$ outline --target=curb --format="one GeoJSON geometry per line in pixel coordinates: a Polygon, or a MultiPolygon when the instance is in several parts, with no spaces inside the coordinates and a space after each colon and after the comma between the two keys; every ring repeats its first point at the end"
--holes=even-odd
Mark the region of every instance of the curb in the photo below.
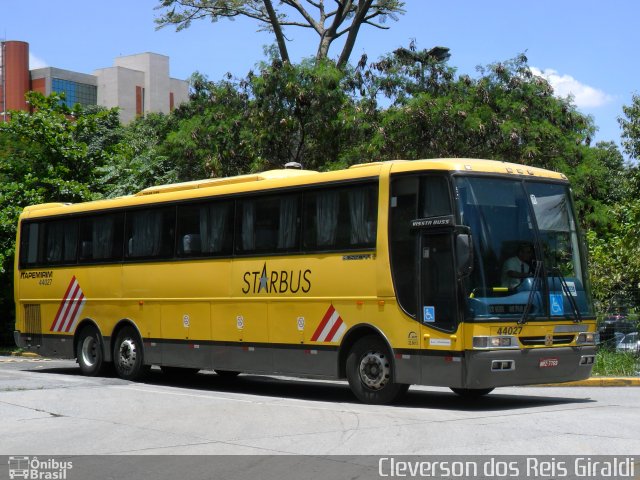
{"type": "Polygon", "coordinates": [[[591,378],[579,381],[570,382],[559,384],[548,384],[543,386],[564,387],[607,387],[640,386],[640,377],[591,377],[591,378]]]}
{"type": "Polygon", "coordinates": [[[25,357],[34,358],[38,358],[41,356],[37,354],[32,352],[13,352],[12,351],[11,356],[25,357]]]}

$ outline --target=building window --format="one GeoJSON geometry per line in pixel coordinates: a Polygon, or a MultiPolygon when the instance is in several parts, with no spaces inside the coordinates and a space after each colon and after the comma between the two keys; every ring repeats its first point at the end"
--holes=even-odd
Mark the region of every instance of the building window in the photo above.
{"type": "Polygon", "coordinates": [[[57,78],[52,78],[52,92],[63,93],[65,96],[63,103],[72,108],[75,104],[79,104],[83,106],[93,105],[97,105],[97,87],[95,86],[57,78]]]}
{"type": "Polygon", "coordinates": [[[145,109],[145,88],[140,86],[136,86],[136,116],[140,116],[144,115],[145,109]]]}

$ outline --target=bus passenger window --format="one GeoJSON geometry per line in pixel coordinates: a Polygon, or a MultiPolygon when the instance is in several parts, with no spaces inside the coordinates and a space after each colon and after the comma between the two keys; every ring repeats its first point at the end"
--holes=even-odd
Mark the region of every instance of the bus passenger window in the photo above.
{"type": "Polygon", "coordinates": [[[64,220],[58,221],[47,222],[43,224],[45,228],[46,247],[45,262],[48,264],[76,263],[77,237],[77,222],[74,220],[64,220]]]}
{"type": "Polygon", "coordinates": [[[246,199],[239,202],[238,240],[236,247],[238,253],[259,253],[263,254],[295,251],[299,251],[300,215],[300,194],[289,194],[287,195],[273,195],[262,197],[246,199]]]}
{"type": "Polygon", "coordinates": [[[232,218],[234,201],[216,201],[201,204],[178,206],[178,223],[177,227],[178,247],[178,257],[201,256],[226,255],[231,253],[233,238],[233,223],[232,218]]]}
{"type": "Polygon", "coordinates": [[[373,184],[359,185],[309,192],[304,194],[304,246],[305,250],[335,251],[368,248],[375,248],[377,223],[377,185],[373,184]]]}
{"type": "Polygon", "coordinates": [[[106,214],[80,219],[80,230],[79,237],[80,247],[79,258],[81,262],[122,260],[122,246],[124,219],[124,215],[120,213],[116,214],[106,214]]]}
{"type": "Polygon", "coordinates": [[[173,255],[175,212],[173,207],[159,209],[131,211],[127,213],[126,228],[127,247],[126,256],[129,258],[167,258],[173,255]]]}

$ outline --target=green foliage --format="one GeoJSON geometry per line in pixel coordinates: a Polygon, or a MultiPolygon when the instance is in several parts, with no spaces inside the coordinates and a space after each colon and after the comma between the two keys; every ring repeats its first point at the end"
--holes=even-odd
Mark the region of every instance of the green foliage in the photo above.
{"type": "Polygon", "coordinates": [[[418,79],[410,82],[402,81],[402,91],[410,90],[411,95],[407,97],[393,92],[397,99],[395,105],[385,113],[380,133],[385,139],[381,157],[425,158],[441,156],[466,156],[499,159],[563,171],[582,163],[583,149],[594,129],[591,119],[582,115],[567,101],[554,97],[551,86],[543,79],[532,75],[525,56],[521,55],[515,59],[480,69],[481,76],[475,80],[465,75],[455,78],[450,70],[440,62],[419,62],[419,69],[396,58],[389,61],[394,68],[393,77],[418,79]],[[397,64],[409,72],[397,74],[397,64]]]}
{"type": "Polygon", "coordinates": [[[161,153],[160,146],[170,130],[171,117],[161,114],[150,114],[133,122],[124,129],[121,139],[109,161],[96,168],[96,172],[100,180],[100,191],[107,197],[121,196],[131,194],[153,185],[172,183],[178,181],[177,166],[181,164],[179,156],[171,159],[161,153]]]}
{"type": "Polygon", "coordinates": [[[182,181],[201,178],[231,176],[246,173],[253,169],[253,164],[260,162],[256,158],[254,132],[249,125],[250,107],[247,81],[239,84],[228,78],[220,82],[211,82],[198,73],[193,75],[191,81],[193,91],[190,103],[181,107],[175,113],[176,126],[168,134],[160,150],[168,158],[182,158],[181,162],[175,166],[176,177],[182,181]]]}
{"type": "Polygon", "coordinates": [[[640,199],[636,198],[610,206],[611,227],[606,231],[590,230],[587,235],[590,257],[590,271],[594,297],[599,301],[601,306],[606,307],[613,298],[621,298],[632,304],[638,304],[640,300],[638,295],[640,287],[640,238],[637,233],[640,222],[640,199]]]}
{"type": "Polygon", "coordinates": [[[631,157],[640,160],[640,96],[636,94],[632,98],[632,104],[628,106],[623,106],[624,117],[619,117],[618,121],[622,129],[623,146],[627,154],[631,157]]]}
{"type": "Polygon", "coordinates": [[[639,358],[632,352],[621,352],[611,351],[604,349],[600,349],[597,354],[593,370],[593,374],[597,376],[614,376],[619,377],[632,376],[636,376],[639,370],[639,358]]]}
{"type": "Polygon", "coordinates": [[[331,159],[337,158],[342,145],[343,129],[339,119],[340,114],[350,102],[349,98],[342,84],[345,75],[330,61],[308,61],[296,66],[275,60],[269,65],[263,65],[260,74],[250,76],[249,81],[252,100],[250,104],[250,121],[252,130],[256,133],[256,142],[259,146],[258,154],[262,164],[268,168],[280,167],[291,161],[302,163],[305,168],[320,169],[331,159]]]}

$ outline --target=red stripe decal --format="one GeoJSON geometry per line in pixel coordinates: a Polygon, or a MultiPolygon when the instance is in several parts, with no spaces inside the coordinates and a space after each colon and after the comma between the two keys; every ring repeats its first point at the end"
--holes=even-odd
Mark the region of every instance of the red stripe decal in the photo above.
{"type": "Polygon", "coordinates": [[[334,336],[343,323],[342,319],[339,315],[328,335],[326,341],[332,341],[334,336]]]}
{"type": "Polygon", "coordinates": [[[62,310],[65,305],[65,301],[68,296],[76,278],[74,275],[71,281],[68,286],[67,290],[64,295],[61,302],[58,310],[50,329],[50,331],[54,331],[54,328],[60,316],[62,310]]]}
{"type": "Polygon", "coordinates": [[[65,309],[63,311],[62,319],[61,323],[57,326],[56,331],[63,331],[65,330],[70,319],[69,316],[71,312],[74,307],[74,301],[76,298],[80,289],[79,283],[75,282],[75,287],[72,292],[69,298],[65,299],[66,303],[65,309]]]}
{"type": "Polygon", "coordinates": [[[74,323],[75,319],[79,312],[78,313],[80,306],[81,306],[84,299],[84,295],[81,291],[80,293],[80,297],[75,301],[76,303],[75,307],[71,316],[69,319],[68,324],[65,330],[65,332],[69,332],[74,323]]]}
{"type": "Polygon", "coordinates": [[[311,341],[317,341],[318,338],[322,332],[329,321],[331,317],[335,311],[335,308],[331,304],[320,324],[314,333],[311,339],[311,341]]]}

